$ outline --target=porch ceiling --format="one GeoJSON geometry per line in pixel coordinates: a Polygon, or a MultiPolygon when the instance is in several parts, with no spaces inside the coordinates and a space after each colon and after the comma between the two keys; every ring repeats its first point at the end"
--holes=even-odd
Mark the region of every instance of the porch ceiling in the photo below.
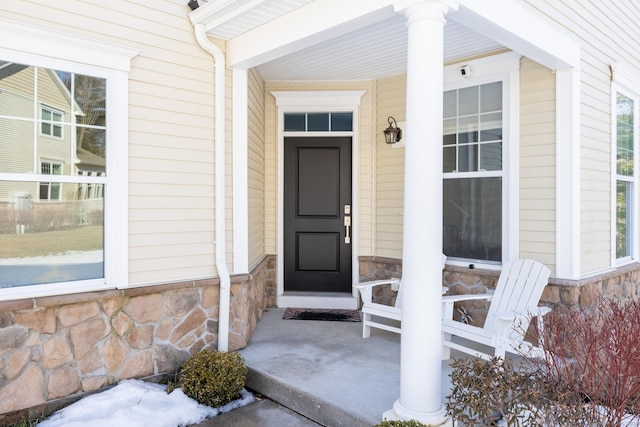
{"type": "MultiPolygon", "coordinates": [[[[264,79],[270,81],[312,81],[367,80],[385,78],[406,72],[407,42],[406,19],[388,6],[385,13],[378,13],[369,25],[355,25],[353,30],[338,31],[311,45],[257,65],[264,79]]],[[[191,14],[192,23],[205,23],[208,35],[224,40],[232,40],[285,16],[318,0],[209,0],[191,14]]],[[[503,50],[504,46],[450,19],[445,26],[444,63],[452,63],[468,58],[503,50]]],[[[331,13],[341,13],[337,10],[331,13]]]]}

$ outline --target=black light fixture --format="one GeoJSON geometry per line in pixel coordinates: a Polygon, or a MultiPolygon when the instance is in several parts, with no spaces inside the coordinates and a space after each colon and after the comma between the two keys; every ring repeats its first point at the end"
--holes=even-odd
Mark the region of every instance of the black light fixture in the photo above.
{"type": "Polygon", "coordinates": [[[398,127],[395,118],[389,115],[388,119],[389,127],[384,130],[385,140],[387,144],[394,144],[398,142],[402,139],[402,129],[398,127]]]}
{"type": "Polygon", "coordinates": [[[199,6],[198,1],[196,0],[189,0],[188,5],[191,9],[192,11],[198,8],[199,6]]]}

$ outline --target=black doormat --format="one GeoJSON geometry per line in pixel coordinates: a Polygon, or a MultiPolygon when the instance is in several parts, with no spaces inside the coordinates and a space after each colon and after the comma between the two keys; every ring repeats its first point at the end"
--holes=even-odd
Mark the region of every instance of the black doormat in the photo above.
{"type": "Polygon", "coordinates": [[[301,320],[311,320],[332,321],[355,322],[361,322],[359,310],[333,309],[317,309],[295,308],[287,308],[282,319],[301,320]]]}

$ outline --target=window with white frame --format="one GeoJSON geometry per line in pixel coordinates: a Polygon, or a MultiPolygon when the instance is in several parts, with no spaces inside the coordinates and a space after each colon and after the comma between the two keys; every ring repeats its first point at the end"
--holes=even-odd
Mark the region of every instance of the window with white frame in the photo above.
{"type": "Polygon", "coordinates": [[[502,81],[488,83],[444,92],[443,126],[443,251],[450,257],[493,262],[500,262],[502,258],[502,187],[503,115],[502,96],[503,88],[502,81]]]}
{"type": "MultiPolygon", "coordinates": [[[[61,183],[57,182],[41,182],[39,185],[39,200],[60,200],[61,192],[61,183]]],[[[61,162],[49,161],[41,161],[40,170],[41,174],[46,175],[62,175],[62,170],[63,166],[61,162]]]]}
{"type": "Polygon", "coordinates": [[[636,176],[635,171],[635,149],[637,136],[635,130],[637,126],[637,100],[620,92],[616,92],[615,107],[615,122],[616,160],[615,227],[615,248],[616,260],[632,256],[633,245],[634,213],[634,196],[636,176]]]}
{"type": "Polygon", "coordinates": [[[126,207],[127,105],[127,84],[130,61],[137,51],[80,38],[76,36],[1,19],[0,32],[0,243],[0,300],[4,300],[87,291],[126,285],[127,259],[117,254],[126,252],[126,211],[122,212],[120,206],[126,207]],[[52,58],[52,50],[62,56],[52,58]],[[89,168],[95,173],[82,173],[89,168]]]}
{"type": "Polygon", "coordinates": [[[64,116],[64,112],[45,106],[41,106],[41,121],[40,130],[42,135],[50,136],[61,139],[63,138],[63,127],[62,125],[64,116]]]}

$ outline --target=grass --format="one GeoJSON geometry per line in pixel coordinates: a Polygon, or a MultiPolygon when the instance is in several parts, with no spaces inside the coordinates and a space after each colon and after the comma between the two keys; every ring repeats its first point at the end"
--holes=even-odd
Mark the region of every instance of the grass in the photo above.
{"type": "Polygon", "coordinates": [[[68,251],[80,251],[102,249],[104,240],[103,235],[103,226],[90,225],[69,229],[55,231],[32,233],[28,233],[20,235],[14,234],[0,234],[0,258],[18,258],[30,256],[42,256],[61,253],[68,251]]]}
{"type": "Polygon", "coordinates": [[[15,423],[10,424],[6,427],[35,427],[41,420],[27,420],[23,419],[15,423]]]}

